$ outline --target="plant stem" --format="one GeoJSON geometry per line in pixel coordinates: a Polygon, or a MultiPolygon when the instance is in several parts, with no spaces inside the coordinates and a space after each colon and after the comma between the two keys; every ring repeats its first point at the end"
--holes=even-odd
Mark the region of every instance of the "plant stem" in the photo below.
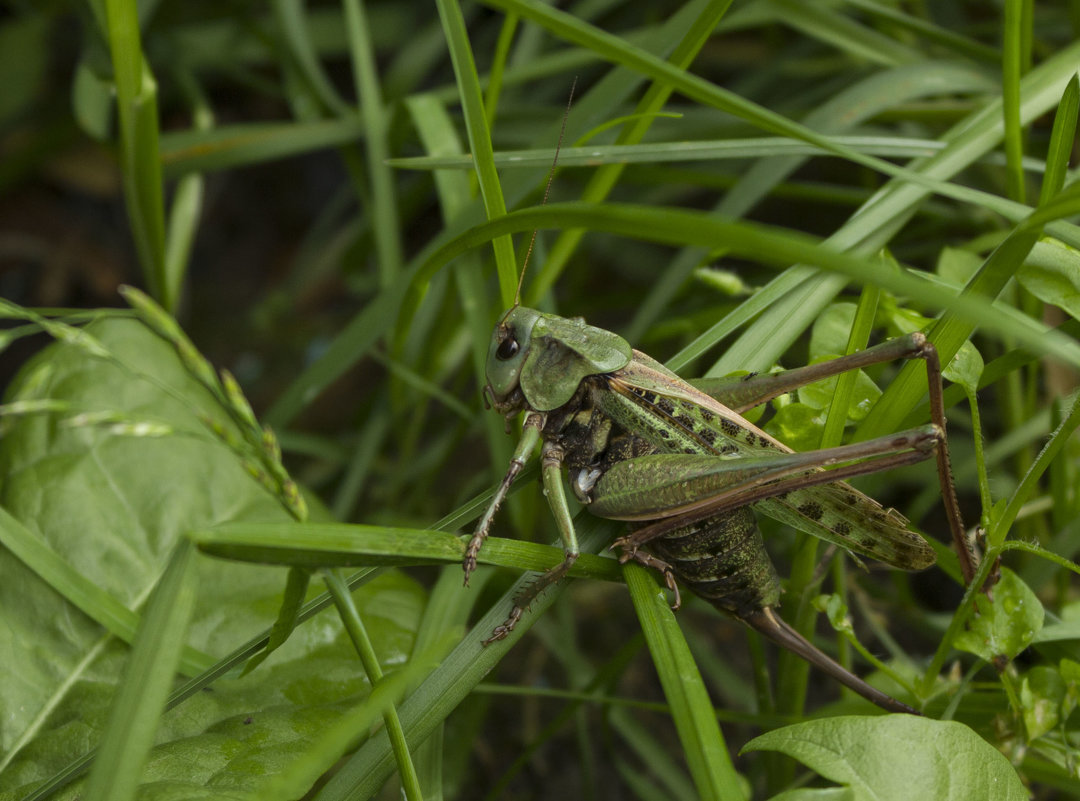
{"type": "MultiPolygon", "coordinates": [[[[337,608],[346,630],[356,649],[368,678],[373,688],[382,677],[381,667],[341,571],[337,569],[322,570],[324,580],[337,608]]],[[[384,715],[384,722],[397,763],[405,797],[409,801],[422,801],[419,779],[408,748],[403,729],[395,708],[391,706],[384,715]]]]}

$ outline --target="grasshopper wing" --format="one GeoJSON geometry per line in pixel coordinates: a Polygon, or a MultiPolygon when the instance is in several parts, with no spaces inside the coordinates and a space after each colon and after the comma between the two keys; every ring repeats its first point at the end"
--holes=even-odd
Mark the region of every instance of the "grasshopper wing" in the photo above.
{"type": "MultiPolygon", "coordinates": [[[[791,453],[791,449],[708,395],[691,386],[647,356],[635,350],[633,362],[608,377],[609,393],[603,393],[606,413],[629,430],[637,431],[661,452],[698,454],[752,459],[791,453]]],[[[888,510],[842,481],[795,489],[779,495],[748,487],[745,501],[766,515],[847,550],[898,568],[915,570],[927,567],[935,561],[934,551],[922,537],[909,529],[907,520],[894,510],[888,510]]],[[[656,515],[671,520],[686,510],[674,508],[669,515],[656,515]]],[[[723,506],[730,506],[730,500],[722,500],[723,506]]],[[[708,507],[706,500],[698,508],[708,507]]]]}

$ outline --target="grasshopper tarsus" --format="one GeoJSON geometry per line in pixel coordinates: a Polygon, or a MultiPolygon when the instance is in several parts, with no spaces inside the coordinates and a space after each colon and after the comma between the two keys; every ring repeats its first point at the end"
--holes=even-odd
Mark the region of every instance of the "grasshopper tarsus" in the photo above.
{"type": "Polygon", "coordinates": [[[486,647],[495,642],[505,639],[513,630],[524,613],[525,608],[515,604],[506,620],[501,624],[494,628],[490,637],[482,641],[482,646],[486,647]]]}
{"type": "Polygon", "coordinates": [[[620,549],[618,560],[621,565],[631,561],[660,572],[664,579],[666,587],[672,592],[674,599],[671,605],[672,611],[678,611],[681,607],[681,595],[672,565],[665,561],[651,554],[642,551],[635,545],[629,543],[630,537],[622,537],[615,541],[611,547],[620,549]]]}
{"type": "Polygon", "coordinates": [[[463,585],[468,588],[471,574],[476,568],[477,564],[475,557],[471,558],[466,556],[462,565],[464,574],[463,585]]]}
{"type": "Polygon", "coordinates": [[[487,535],[486,528],[475,532],[466,548],[462,564],[464,575],[464,586],[468,586],[472,572],[477,568],[478,561],[477,557],[483,542],[487,535]]]}
{"type": "Polygon", "coordinates": [[[503,639],[511,633],[522,616],[530,607],[533,601],[545,590],[565,577],[577,559],[579,553],[567,551],[563,561],[540,575],[514,597],[514,605],[506,620],[494,629],[491,636],[481,643],[485,646],[493,642],[503,639]]]}

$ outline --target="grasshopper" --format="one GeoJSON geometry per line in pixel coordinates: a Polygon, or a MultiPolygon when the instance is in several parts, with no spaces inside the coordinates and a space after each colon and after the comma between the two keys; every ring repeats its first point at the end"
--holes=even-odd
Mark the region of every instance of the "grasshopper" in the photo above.
{"type": "Polygon", "coordinates": [[[487,642],[505,638],[540,592],[566,575],[580,553],[562,477],[566,467],[574,494],[596,516],[633,523],[632,531],[614,542],[623,563],[631,560],[660,571],[679,608],[679,580],[697,594],[888,711],[916,711],[877,690],[820,651],[779,616],[780,583],[755,520],[759,512],[856,554],[905,570],[921,570],[935,563],[934,550],[896,513],[844,483],[843,479],[936,457],[947,515],[967,580],[975,573],[976,555],[965,536],[951,476],[937,352],[922,333],[914,333],[832,361],[780,373],[719,380],[697,388],[614,334],[583,322],[515,305],[496,325],[487,357],[485,400],[508,421],[524,411],[522,435],[504,477],[469,542],[463,562],[466,585],[496,513],[513,481],[541,441],[542,482],[565,549],[565,559],[515,598],[515,607],[487,642]],[[804,384],[848,370],[901,358],[920,358],[926,365],[930,388],[931,424],[872,441],[798,454],[742,417],[739,413],[804,384]]]}

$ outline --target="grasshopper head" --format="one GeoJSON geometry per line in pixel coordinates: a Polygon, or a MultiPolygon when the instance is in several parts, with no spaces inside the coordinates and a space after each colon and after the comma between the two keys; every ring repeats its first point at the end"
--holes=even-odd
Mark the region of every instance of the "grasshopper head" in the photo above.
{"type": "Polygon", "coordinates": [[[521,372],[530,351],[533,327],[541,315],[536,311],[519,306],[512,309],[498,323],[493,333],[486,365],[486,375],[488,382],[486,392],[490,394],[494,406],[499,412],[508,414],[516,412],[526,404],[520,388],[521,372]]]}
{"type": "Polygon", "coordinates": [[[589,376],[618,370],[631,361],[632,352],[628,343],[613,333],[588,325],[581,319],[568,319],[522,307],[515,307],[508,312],[496,327],[489,351],[486,369],[489,393],[496,409],[506,415],[527,407],[537,411],[550,411],[567,403],[574,395],[583,379],[589,376]]]}

